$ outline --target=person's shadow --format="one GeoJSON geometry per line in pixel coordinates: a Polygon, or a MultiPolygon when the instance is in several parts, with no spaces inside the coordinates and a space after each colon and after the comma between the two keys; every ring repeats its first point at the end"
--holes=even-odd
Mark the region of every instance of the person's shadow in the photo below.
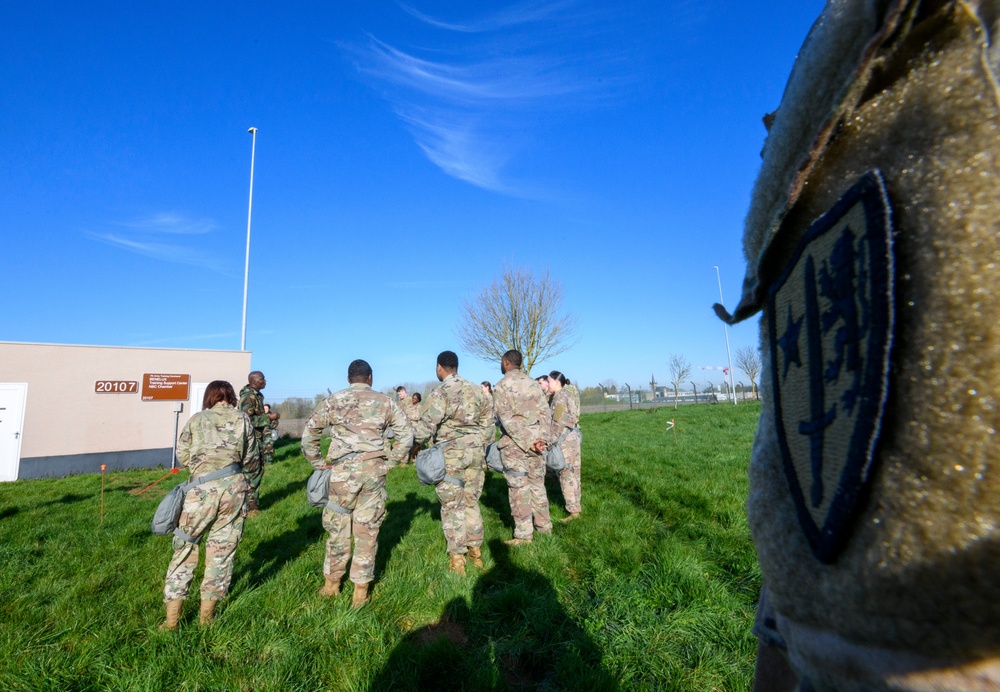
{"type": "Polygon", "coordinates": [[[248,565],[237,569],[231,591],[236,591],[241,588],[255,588],[261,586],[276,575],[288,563],[296,559],[318,542],[323,541],[326,534],[322,525],[321,512],[311,512],[298,518],[296,528],[258,544],[245,562],[240,561],[236,563],[248,565]]]}
{"type": "Polygon", "coordinates": [[[549,580],[541,573],[516,566],[510,561],[509,548],[498,539],[488,543],[496,566],[480,577],[474,588],[471,605],[458,597],[447,604],[437,622],[410,632],[394,649],[383,667],[371,681],[370,690],[413,690],[436,689],[497,690],[571,689],[578,690],[617,690],[618,684],[602,667],[600,650],[562,607],[549,580]]]}
{"type": "Polygon", "coordinates": [[[494,511],[506,527],[514,530],[514,523],[510,509],[508,485],[503,475],[487,469],[482,493],[480,499],[482,505],[494,511]]]}
{"type": "Polygon", "coordinates": [[[386,516],[379,530],[378,543],[378,550],[376,554],[375,573],[374,582],[379,581],[380,576],[384,573],[393,551],[407,533],[417,513],[426,511],[433,516],[434,512],[439,509],[439,505],[424,498],[419,498],[415,492],[408,492],[403,500],[397,500],[386,503],[386,516]]]}

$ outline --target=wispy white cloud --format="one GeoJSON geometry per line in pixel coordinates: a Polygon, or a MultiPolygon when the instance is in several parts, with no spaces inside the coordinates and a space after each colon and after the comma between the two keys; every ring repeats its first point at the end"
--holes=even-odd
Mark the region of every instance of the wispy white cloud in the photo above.
{"type": "Polygon", "coordinates": [[[190,219],[174,213],[160,213],[149,217],[129,222],[118,222],[112,225],[143,232],[190,235],[211,233],[218,228],[217,224],[207,219],[190,219]]]}
{"type": "Polygon", "coordinates": [[[537,55],[511,56],[501,59],[488,59],[465,65],[424,59],[390,46],[374,37],[369,37],[370,43],[366,52],[367,62],[358,66],[360,71],[430,97],[439,98],[457,105],[473,106],[487,106],[491,101],[504,105],[522,105],[530,102],[551,100],[569,94],[586,94],[590,88],[589,84],[575,76],[566,59],[560,56],[541,56],[537,55]]]}
{"type": "Polygon", "coordinates": [[[615,17],[582,10],[575,0],[536,1],[522,3],[472,21],[452,22],[435,19],[404,3],[399,6],[431,33],[421,47],[404,49],[369,34],[364,42],[341,46],[353,58],[358,72],[381,90],[429,160],[448,175],[482,188],[515,196],[536,196],[509,172],[540,138],[533,136],[540,113],[571,112],[600,103],[630,79],[626,47],[607,39],[608,23],[615,17]]]}
{"type": "Polygon", "coordinates": [[[399,110],[399,114],[409,125],[417,144],[432,163],[436,165],[447,174],[482,188],[500,192],[509,192],[508,186],[501,180],[500,173],[511,156],[511,150],[493,141],[475,121],[474,117],[462,114],[449,113],[439,110],[424,112],[407,112],[399,110]]]}
{"type": "Polygon", "coordinates": [[[200,248],[182,240],[178,236],[208,235],[219,227],[214,222],[204,219],[191,219],[177,214],[161,213],[146,218],[108,224],[115,230],[102,232],[84,231],[85,236],[99,242],[160,261],[189,265],[219,271],[218,261],[200,248]]]}
{"type": "Polygon", "coordinates": [[[536,1],[519,3],[487,17],[481,19],[463,23],[443,21],[422,13],[410,5],[403,3],[399,3],[400,7],[408,14],[430,26],[458,32],[475,33],[490,31],[547,20],[558,12],[575,4],[575,0],[564,0],[557,2],[540,2],[536,1]]]}

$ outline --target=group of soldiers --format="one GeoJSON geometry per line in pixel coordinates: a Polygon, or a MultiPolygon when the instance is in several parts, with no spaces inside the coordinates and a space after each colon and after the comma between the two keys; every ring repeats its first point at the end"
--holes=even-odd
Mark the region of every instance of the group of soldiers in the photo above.
{"type": "Polygon", "coordinates": [[[320,404],[305,425],[301,444],[303,456],[317,469],[330,469],[329,501],[323,511],[323,527],[329,532],[324,563],[323,597],[338,595],[350,562],[350,581],[354,583],[353,604],[359,606],[368,600],[368,587],[373,578],[378,535],[385,513],[386,501],[385,478],[389,468],[406,463],[412,450],[432,442],[441,448],[445,464],[444,480],[436,485],[451,571],[464,576],[467,563],[482,568],[483,521],[479,501],[485,481],[485,449],[501,432],[497,445],[501,455],[515,527],[509,546],[531,542],[534,532],[551,533],[552,525],[544,484],[545,470],[544,454],[548,446],[560,441],[570,462],[565,470],[569,519],[579,517],[579,405],[575,390],[564,378],[554,387],[552,408],[544,387],[521,370],[522,354],[512,349],[501,358],[503,377],[490,397],[485,386],[472,383],[458,376],[459,357],[452,350],[439,353],[435,368],[440,385],[430,392],[424,405],[406,397],[405,388],[397,389],[398,401],[372,389],[372,369],[367,362],[358,359],[348,366],[348,388],[332,394],[320,404]],[[329,427],[331,442],[325,459],[320,452],[320,436],[329,427]]]}
{"type": "MultiPolygon", "coordinates": [[[[435,370],[441,384],[428,395],[425,405],[399,387],[398,400],[372,389],[372,367],[363,360],[352,361],[347,372],[348,386],[323,400],[305,424],[301,444],[303,456],[317,469],[329,469],[328,498],[321,520],[328,533],[320,594],[327,598],[338,594],[349,563],[354,607],[365,604],[373,577],[379,530],[386,514],[386,475],[391,468],[405,463],[415,449],[430,444],[439,446],[445,461],[445,477],[436,487],[451,571],[464,576],[467,562],[482,569],[483,521],[479,502],[485,482],[486,447],[495,442],[501,456],[515,528],[508,545],[531,543],[534,532],[551,533],[553,527],[544,483],[546,449],[558,443],[567,462],[559,474],[569,521],[580,516],[580,465],[579,396],[575,387],[558,371],[535,380],[521,370],[522,353],[511,349],[500,358],[503,377],[494,389],[488,381],[478,386],[458,376],[458,356],[450,350],[438,354],[435,370]],[[325,459],[320,450],[321,437],[328,428],[331,440],[325,459]]],[[[273,436],[280,414],[269,411],[261,393],[267,382],[262,372],[253,371],[237,402],[228,383],[216,381],[207,388],[203,411],[192,417],[181,434],[177,456],[198,485],[189,490],[174,541],[174,555],[167,573],[165,591],[167,618],[162,629],[175,629],[198,559],[197,542],[207,533],[205,578],[202,584],[202,624],[211,623],[216,603],[226,595],[231,578],[233,556],[242,534],[244,517],[259,515],[258,494],[265,464],[273,459],[273,436]]]]}

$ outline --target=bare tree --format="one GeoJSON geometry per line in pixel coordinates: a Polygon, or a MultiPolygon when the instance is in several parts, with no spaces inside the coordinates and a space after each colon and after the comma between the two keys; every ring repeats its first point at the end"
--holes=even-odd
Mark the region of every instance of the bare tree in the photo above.
{"type": "Polygon", "coordinates": [[[575,344],[576,317],[561,310],[563,286],[552,279],[548,270],[538,277],[526,268],[505,266],[500,275],[484,288],[470,301],[462,301],[462,316],[457,335],[463,348],[486,362],[498,362],[504,353],[512,349],[520,351],[523,357],[523,370],[529,374],[535,363],[565,352],[575,344]]]}
{"type": "Polygon", "coordinates": [[[737,349],[735,356],[736,366],[747,375],[751,382],[751,390],[755,398],[757,398],[756,379],[761,370],[761,358],[758,350],[748,346],[737,349]]]}
{"type": "Polygon", "coordinates": [[[675,395],[674,407],[676,409],[678,405],[679,387],[682,381],[686,380],[691,375],[692,367],[688,360],[679,354],[672,354],[668,362],[670,373],[675,395]]]}
{"type": "Polygon", "coordinates": [[[617,393],[618,389],[618,383],[613,379],[609,378],[602,381],[598,384],[610,393],[617,393]]]}

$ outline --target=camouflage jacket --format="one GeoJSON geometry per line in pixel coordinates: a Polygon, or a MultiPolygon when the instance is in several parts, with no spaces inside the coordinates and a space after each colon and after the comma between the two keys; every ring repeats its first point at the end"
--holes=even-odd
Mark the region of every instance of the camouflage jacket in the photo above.
{"type": "Polygon", "coordinates": [[[458,441],[458,446],[484,446],[492,441],[494,431],[492,405],[480,386],[465,380],[457,375],[448,375],[441,384],[429,394],[419,420],[414,423],[416,441],[421,444],[436,436],[437,442],[458,441]]]}
{"type": "Polygon", "coordinates": [[[368,384],[356,383],[333,394],[320,403],[305,425],[301,445],[303,455],[315,468],[322,469],[328,464],[337,466],[337,460],[354,453],[359,455],[340,463],[346,467],[361,467],[364,462],[375,460],[380,464],[385,455],[384,435],[387,429],[392,429],[396,441],[388,457],[392,466],[405,459],[413,443],[413,431],[402,410],[390,397],[375,391],[368,384]],[[321,433],[328,425],[331,430],[331,442],[325,462],[322,457],[320,446],[321,433]]]}
{"type": "Polygon", "coordinates": [[[406,416],[408,420],[412,423],[416,422],[421,417],[421,410],[419,405],[413,403],[411,399],[406,399],[399,402],[399,406],[406,416]]]}
{"type": "Polygon", "coordinates": [[[551,439],[555,440],[567,430],[575,427],[579,421],[580,405],[575,388],[565,387],[553,395],[550,403],[552,415],[551,439]]]}
{"type": "Polygon", "coordinates": [[[247,415],[228,404],[219,403],[211,408],[194,414],[185,425],[179,437],[176,450],[178,461],[191,472],[193,479],[235,463],[245,466],[259,461],[259,446],[250,421],[247,415]]]}
{"type": "Polygon", "coordinates": [[[520,370],[513,370],[507,372],[495,388],[494,393],[495,414],[502,428],[503,436],[497,446],[502,449],[513,443],[526,452],[530,452],[531,445],[538,439],[548,440],[551,430],[551,418],[549,406],[544,392],[536,381],[520,370]]]}
{"type": "Polygon", "coordinates": [[[264,398],[262,394],[248,384],[241,389],[239,397],[239,409],[248,415],[251,421],[256,436],[259,441],[262,438],[265,430],[269,429],[270,423],[270,419],[268,415],[264,413],[264,398]]]}

